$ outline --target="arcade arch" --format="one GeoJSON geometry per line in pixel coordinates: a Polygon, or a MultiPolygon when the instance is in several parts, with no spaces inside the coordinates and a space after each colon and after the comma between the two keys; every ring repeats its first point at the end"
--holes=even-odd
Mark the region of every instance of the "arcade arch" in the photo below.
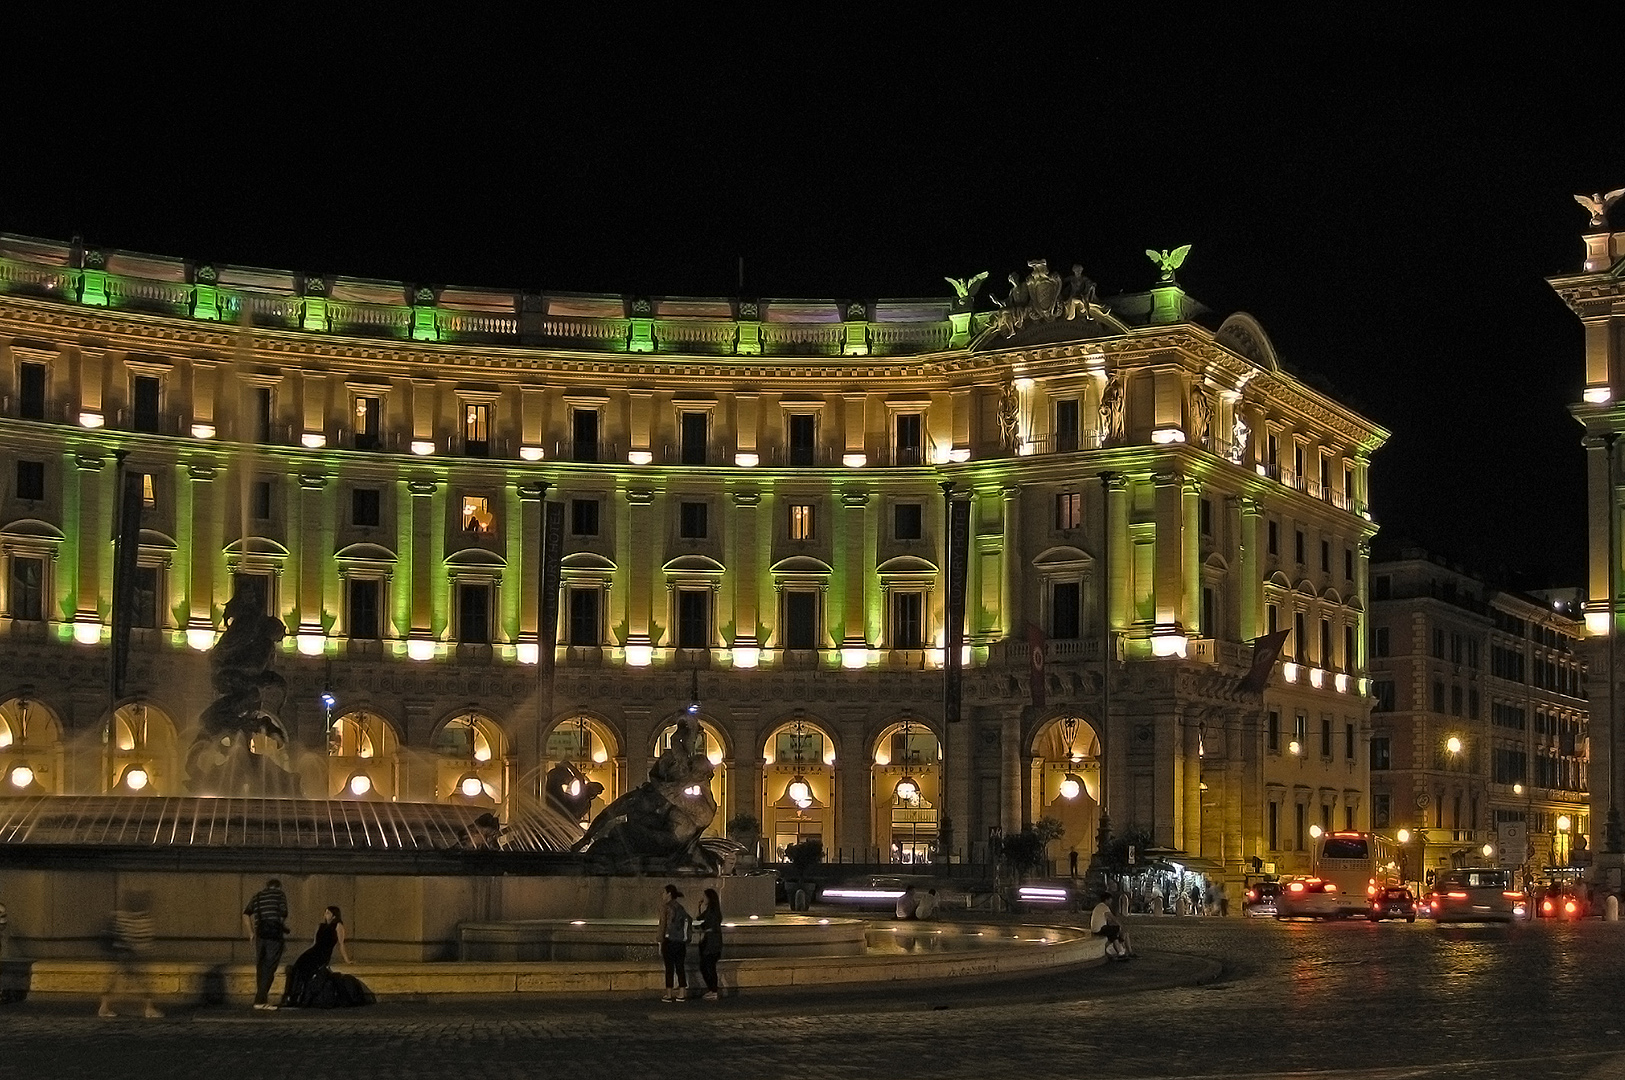
{"type": "Polygon", "coordinates": [[[547,736],[541,771],[541,793],[545,803],[558,809],[582,828],[620,794],[623,786],[619,768],[622,751],[618,740],[609,726],[596,717],[579,713],[556,724],[547,736]],[[591,784],[600,784],[602,791],[592,794],[591,784]]]}
{"type": "Polygon", "coordinates": [[[64,755],[61,724],[53,709],[20,694],[0,704],[0,791],[6,795],[61,794],[65,792],[64,755]]]}
{"type": "Polygon", "coordinates": [[[1085,861],[1094,849],[1094,837],[1100,821],[1102,749],[1098,735],[1092,724],[1081,716],[1063,715],[1045,723],[1036,731],[1032,744],[1029,820],[1034,821],[1047,817],[1058,819],[1064,830],[1059,848],[1079,850],[1085,861]]]}
{"type": "Polygon", "coordinates": [[[930,862],[938,846],[942,800],[941,745],[936,733],[922,720],[907,713],[880,733],[873,745],[871,772],[871,843],[881,851],[883,860],[905,863],[930,862]]]}
{"type": "Polygon", "coordinates": [[[126,703],[115,710],[104,733],[104,750],[101,791],[111,794],[142,795],[171,795],[184,793],[182,771],[177,766],[175,725],[165,712],[145,702],[126,703]]]}
{"type": "Polygon", "coordinates": [[[328,758],[325,795],[330,798],[361,799],[396,799],[401,790],[401,778],[398,736],[393,725],[376,711],[355,708],[344,713],[334,720],[328,731],[328,758]]]}
{"type": "Polygon", "coordinates": [[[435,800],[475,805],[500,806],[506,802],[510,763],[506,733],[494,719],[473,708],[448,719],[436,733],[432,745],[437,756],[435,800]]]}
{"type": "Polygon", "coordinates": [[[816,721],[798,712],[767,735],[763,751],[763,802],[761,820],[773,860],[785,860],[788,846],[818,836],[827,851],[831,850],[835,836],[836,776],[834,738],[816,721]]]}

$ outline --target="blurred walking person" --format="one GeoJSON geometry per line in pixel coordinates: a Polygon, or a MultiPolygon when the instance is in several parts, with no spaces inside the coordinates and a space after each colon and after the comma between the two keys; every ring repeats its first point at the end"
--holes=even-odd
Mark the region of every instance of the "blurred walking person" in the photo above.
{"type": "Polygon", "coordinates": [[[112,1017],[118,1015],[114,1004],[139,1002],[142,1016],[155,1019],[164,1015],[152,1002],[144,965],[153,950],[155,934],[146,893],[127,895],[125,906],[113,912],[107,943],[116,963],[108,986],[100,1000],[97,1016],[112,1017]]]}

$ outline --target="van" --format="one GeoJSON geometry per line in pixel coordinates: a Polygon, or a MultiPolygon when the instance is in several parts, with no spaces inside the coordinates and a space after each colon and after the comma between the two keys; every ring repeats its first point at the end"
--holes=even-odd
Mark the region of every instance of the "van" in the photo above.
{"type": "Polygon", "coordinates": [[[1514,890],[1511,871],[1503,868],[1467,868],[1444,871],[1438,876],[1431,899],[1435,919],[1440,922],[1509,922],[1527,915],[1527,906],[1522,892],[1514,890]]]}

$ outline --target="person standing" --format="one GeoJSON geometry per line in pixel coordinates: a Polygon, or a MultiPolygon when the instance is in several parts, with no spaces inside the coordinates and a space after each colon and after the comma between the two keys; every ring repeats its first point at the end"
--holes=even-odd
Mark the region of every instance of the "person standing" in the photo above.
{"type": "Polygon", "coordinates": [[[680,901],[683,895],[673,884],[664,886],[664,900],[660,910],[658,939],[665,970],[665,993],[662,1000],[669,1002],[682,1002],[687,1000],[686,953],[691,931],[691,917],[680,901]]]}
{"type": "Polygon", "coordinates": [[[99,1017],[113,1017],[117,1015],[114,1006],[117,1001],[139,999],[145,1018],[157,1018],[163,1015],[153,1003],[146,981],[144,962],[152,951],[155,933],[145,894],[136,894],[127,899],[125,907],[113,912],[109,943],[115,962],[115,967],[108,986],[101,998],[98,1010],[99,1017]]]}
{"type": "Polygon", "coordinates": [[[242,914],[249,939],[255,945],[256,987],[253,1008],[260,1010],[274,1010],[278,1007],[268,999],[285,946],[289,911],[287,901],[279,880],[272,877],[249,901],[242,914]]]}
{"type": "Polygon", "coordinates": [[[1077,850],[1074,848],[1069,851],[1069,871],[1070,877],[1075,879],[1078,875],[1079,857],[1077,850]]]}
{"type": "Polygon", "coordinates": [[[714,888],[706,888],[703,894],[696,918],[700,933],[699,950],[699,967],[706,986],[702,999],[718,1000],[720,996],[718,973],[718,965],[723,947],[723,927],[719,896],[714,888]]]}

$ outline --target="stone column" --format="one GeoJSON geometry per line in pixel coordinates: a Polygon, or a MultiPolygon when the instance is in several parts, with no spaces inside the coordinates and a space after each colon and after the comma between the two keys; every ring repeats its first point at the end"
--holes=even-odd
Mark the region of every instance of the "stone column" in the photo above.
{"type": "Polygon", "coordinates": [[[1021,736],[1023,706],[1019,705],[1004,705],[1000,709],[1000,757],[1001,823],[1006,835],[1014,835],[1026,821],[1027,804],[1022,800],[1028,783],[1024,779],[1022,771],[1029,756],[1024,753],[1021,736]]]}
{"type": "Polygon", "coordinates": [[[1183,505],[1181,546],[1184,576],[1180,622],[1187,635],[1208,638],[1220,637],[1216,628],[1201,625],[1202,591],[1199,514],[1202,489],[1200,482],[1188,477],[1182,481],[1181,489],[1183,505]]]}
{"type": "Polygon", "coordinates": [[[1262,505],[1251,497],[1241,497],[1230,501],[1236,508],[1238,519],[1231,519],[1239,526],[1240,546],[1240,572],[1236,587],[1239,604],[1239,640],[1246,641],[1254,639],[1264,632],[1261,620],[1261,597],[1262,583],[1259,572],[1260,530],[1263,517],[1262,505]]]}
{"type": "Polygon", "coordinates": [[[869,493],[859,490],[846,490],[841,493],[842,516],[840,542],[835,555],[838,561],[836,578],[840,583],[839,592],[830,594],[838,600],[839,608],[829,616],[844,625],[843,640],[838,645],[849,648],[867,648],[881,639],[870,636],[880,628],[870,626],[868,606],[870,552],[866,546],[869,493]]]}
{"type": "Polygon", "coordinates": [[[1258,809],[1254,809],[1251,818],[1245,813],[1243,789],[1246,782],[1247,735],[1240,710],[1231,709],[1223,714],[1225,756],[1223,766],[1225,780],[1222,807],[1222,856],[1230,877],[1238,879],[1246,874],[1245,860],[1250,852],[1246,849],[1244,832],[1247,821],[1259,824],[1258,809]]]}
{"type": "Polygon", "coordinates": [[[1179,828],[1180,842],[1178,846],[1193,854],[1202,852],[1204,824],[1202,813],[1201,780],[1202,765],[1201,742],[1203,729],[1200,711],[1186,711],[1182,717],[1183,752],[1179,783],[1183,806],[1179,828]]]}
{"type": "Polygon", "coordinates": [[[325,496],[327,478],[319,472],[302,472],[297,478],[299,493],[295,506],[297,527],[290,530],[290,539],[295,538],[297,575],[296,590],[298,613],[297,634],[321,636],[324,632],[322,622],[327,592],[324,580],[332,567],[333,529],[331,500],[325,496]]]}
{"type": "Polygon", "coordinates": [[[1013,641],[1023,637],[1021,602],[1018,582],[1022,579],[1019,525],[1020,488],[1013,484],[1001,488],[1002,538],[1002,572],[1000,594],[1000,623],[1004,640],[1013,641]]]}
{"type": "Polygon", "coordinates": [[[1158,473],[1153,478],[1155,489],[1155,537],[1154,592],[1155,622],[1158,628],[1171,628],[1182,623],[1185,599],[1184,565],[1185,561],[1183,488],[1183,477],[1173,473],[1158,473]]]}
{"type": "MultiPolygon", "coordinates": [[[[76,558],[78,573],[76,583],[71,583],[76,596],[74,622],[99,623],[102,585],[106,583],[111,592],[110,571],[115,469],[108,460],[92,452],[76,452],[72,460],[77,469],[80,513],[76,558]]],[[[59,617],[59,609],[43,612],[48,621],[59,617]]]]}
{"type": "Polygon", "coordinates": [[[1133,564],[1128,528],[1128,503],[1125,479],[1117,473],[1102,476],[1105,498],[1102,550],[1106,565],[1102,568],[1103,640],[1103,695],[1101,725],[1102,751],[1104,755],[1102,809],[1112,816],[1114,828],[1121,829],[1133,818],[1133,808],[1126,801],[1129,797],[1128,770],[1129,724],[1114,722],[1113,678],[1118,669],[1117,654],[1118,635],[1130,620],[1128,586],[1133,564]]]}

